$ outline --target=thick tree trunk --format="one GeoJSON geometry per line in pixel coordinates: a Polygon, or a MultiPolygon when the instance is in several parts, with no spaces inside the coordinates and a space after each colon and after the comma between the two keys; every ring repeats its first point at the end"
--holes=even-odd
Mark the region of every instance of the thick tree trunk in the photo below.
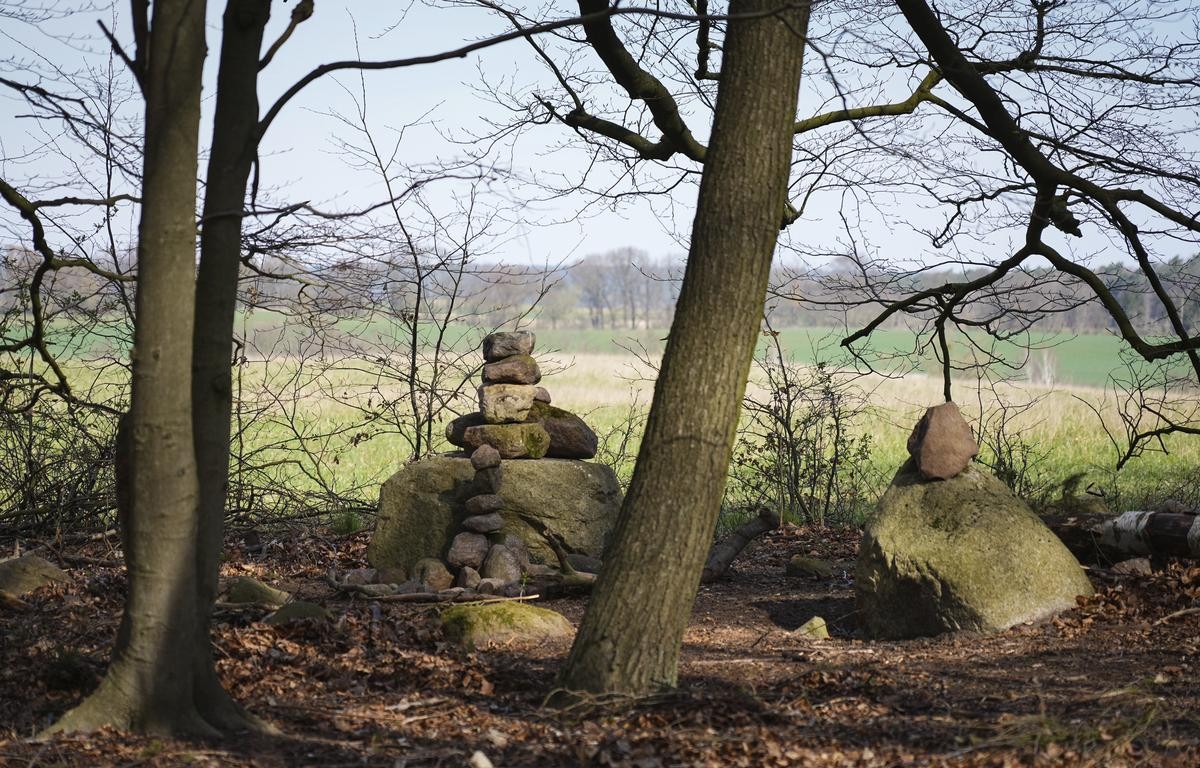
{"type": "Polygon", "coordinates": [[[719,509],[742,399],[760,324],[770,267],[784,208],[808,8],[781,4],[779,0],[732,0],[712,136],[703,175],[686,271],[637,464],[598,583],[561,678],[562,687],[572,691],[642,693],[676,683],[679,651],[719,509]]]}
{"type": "Polygon", "coordinates": [[[257,83],[263,36],[270,10],[270,0],[229,0],[225,8],[211,151],[207,171],[201,235],[201,257],[197,276],[192,377],[192,400],[195,449],[200,486],[198,551],[196,556],[197,614],[198,637],[193,651],[197,707],[208,721],[221,730],[268,729],[265,724],[244,712],[227,694],[215,674],[208,632],[211,609],[217,593],[224,518],[228,486],[230,426],[232,407],[231,358],[241,249],[242,222],[247,183],[255,152],[259,114],[257,83]]]}
{"type": "Polygon", "coordinates": [[[61,731],[90,730],[105,725],[151,733],[214,733],[193,705],[193,669],[189,656],[197,631],[195,562],[198,490],[189,399],[178,396],[190,389],[195,265],[195,199],[202,67],[205,51],[204,0],[162,0],[154,4],[144,85],[146,102],[143,201],[138,234],[137,316],[133,358],[132,401],[129,430],[132,461],[126,541],[129,570],[129,590],[121,629],[109,668],[99,688],[52,729],[61,731]]]}

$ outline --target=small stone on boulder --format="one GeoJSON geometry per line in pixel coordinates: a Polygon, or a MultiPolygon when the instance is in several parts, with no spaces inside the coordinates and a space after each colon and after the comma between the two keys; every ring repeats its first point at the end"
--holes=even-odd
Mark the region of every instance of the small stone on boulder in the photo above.
{"type": "Polygon", "coordinates": [[[475,475],[472,482],[472,494],[477,495],[494,494],[498,493],[503,480],[503,468],[498,466],[476,471],[475,475]]]}
{"type": "Polygon", "coordinates": [[[446,559],[452,566],[459,567],[467,566],[478,569],[482,565],[491,544],[486,537],[477,533],[465,532],[459,534],[453,539],[446,559]]]}
{"type": "Polygon", "coordinates": [[[64,582],[68,581],[67,574],[48,560],[36,555],[28,554],[0,562],[0,590],[14,596],[24,595],[57,581],[64,582]]]}
{"type": "Polygon", "coordinates": [[[567,619],[556,612],[519,602],[492,603],[456,605],[443,611],[440,618],[444,632],[450,639],[469,648],[479,648],[516,641],[533,641],[551,639],[569,639],[574,633],[573,627],[567,619]]]}
{"type": "Polygon", "coordinates": [[[536,361],[530,355],[514,355],[483,365],[482,380],[484,384],[523,384],[530,385],[537,384],[541,379],[540,369],[536,361]]]}
{"type": "Polygon", "coordinates": [[[514,424],[485,424],[466,428],[463,433],[463,440],[469,448],[487,444],[496,448],[504,459],[530,458],[539,459],[545,456],[550,444],[550,438],[545,428],[535,423],[518,423],[514,424]]]}
{"type": "Polygon", "coordinates": [[[490,334],[484,338],[482,346],[485,362],[495,362],[507,357],[518,355],[530,355],[533,350],[536,338],[533,332],[526,331],[519,331],[515,332],[499,332],[490,334]]]}
{"type": "Polygon", "coordinates": [[[435,558],[423,558],[414,565],[413,572],[413,580],[423,584],[427,591],[436,592],[451,586],[453,582],[453,577],[443,562],[435,558]]]}
{"type": "Polygon", "coordinates": [[[928,409],[915,427],[907,441],[907,448],[922,478],[945,480],[956,476],[966,468],[979,451],[979,447],[969,426],[954,402],[947,402],[928,409]]]}
{"type": "Polygon", "coordinates": [[[534,397],[535,402],[541,402],[549,405],[552,401],[551,395],[547,389],[543,387],[536,387],[534,397]]]}
{"type": "Polygon", "coordinates": [[[479,410],[486,424],[503,424],[523,422],[533,405],[534,387],[520,384],[490,384],[479,387],[479,410]]]}
{"type": "Polygon", "coordinates": [[[478,471],[492,468],[499,467],[501,463],[501,457],[498,451],[490,445],[485,445],[478,446],[471,454],[470,459],[473,468],[478,471]]]}
{"type": "Polygon", "coordinates": [[[504,508],[504,501],[501,496],[494,494],[486,494],[471,497],[465,504],[465,510],[468,515],[475,516],[486,515],[500,511],[504,508]]]}
{"type": "Polygon", "coordinates": [[[506,584],[519,581],[522,575],[521,566],[517,555],[507,547],[501,544],[496,544],[491,547],[483,564],[480,573],[483,578],[494,579],[506,584]]]}
{"type": "Polygon", "coordinates": [[[487,514],[471,516],[465,519],[462,524],[466,530],[483,534],[495,532],[501,530],[504,525],[504,519],[499,513],[493,512],[487,514]]]}

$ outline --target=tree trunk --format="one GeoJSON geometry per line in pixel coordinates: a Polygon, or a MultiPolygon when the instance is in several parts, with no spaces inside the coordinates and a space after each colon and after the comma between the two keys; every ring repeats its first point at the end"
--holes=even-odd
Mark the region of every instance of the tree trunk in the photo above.
{"type": "Polygon", "coordinates": [[[148,733],[215,733],[194,708],[192,667],[189,655],[197,636],[195,551],[197,542],[198,489],[189,399],[178,396],[190,389],[195,265],[195,204],[202,65],[205,53],[204,0],[162,0],[155,2],[143,83],[146,102],[142,206],[138,235],[137,311],[133,357],[132,402],[129,430],[132,461],[126,535],[129,589],[121,628],[109,668],[98,689],[51,729],[58,731],[90,730],[105,725],[148,733]]]}
{"type": "Polygon", "coordinates": [[[232,406],[231,357],[241,251],[242,220],[248,179],[255,153],[259,114],[257,83],[263,37],[270,10],[270,0],[229,0],[225,8],[211,150],[207,170],[201,236],[201,257],[197,275],[192,378],[192,413],[197,466],[200,484],[198,549],[196,554],[197,620],[199,634],[193,651],[197,707],[210,723],[223,731],[270,728],[247,714],[229,696],[216,677],[208,634],[211,610],[217,591],[229,473],[229,449],[232,406]]]}
{"type": "Polygon", "coordinates": [[[676,683],[679,651],[722,498],[742,398],[760,325],[773,253],[784,209],[808,7],[780,6],[779,0],[733,0],[712,135],[700,190],[687,267],[636,467],[598,584],[561,677],[561,685],[570,691],[644,693],[676,683]]]}

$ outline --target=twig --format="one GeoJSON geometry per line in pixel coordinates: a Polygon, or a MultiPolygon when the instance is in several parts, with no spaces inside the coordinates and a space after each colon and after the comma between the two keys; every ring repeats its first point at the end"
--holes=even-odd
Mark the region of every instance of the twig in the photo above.
{"type": "Polygon", "coordinates": [[[1200,613],[1200,607],[1191,607],[1176,611],[1161,618],[1155,622],[1154,626],[1162,625],[1174,619],[1189,615],[1200,613]]]}

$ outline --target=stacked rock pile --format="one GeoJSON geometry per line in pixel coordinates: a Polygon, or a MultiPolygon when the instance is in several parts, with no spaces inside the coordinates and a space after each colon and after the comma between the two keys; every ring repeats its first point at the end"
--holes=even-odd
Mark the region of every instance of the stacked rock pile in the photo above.
{"type": "Polygon", "coordinates": [[[482,384],[478,391],[479,411],[454,420],[447,427],[448,441],[469,451],[474,474],[465,503],[464,516],[445,556],[446,564],[456,572],[453,585],[485,594],[511,593],[519,590],[522,579],[531,572],[528,546],[518,535],[506,534],[505,501],[500,494],[504,470],[502,460],[555,458],[588,459],[596,455],[597,436],[577,415],[552,406],[549,391],[539,386],[541,371],[532,354],[536,338],[530,331],[493,333],[483,340],[482,384]]]}
{"type": "Polygon", "coordinates": [[[950,631],[996,632],[1024,622],[1037,621],[1075,606],[1077,596],[1092,594],[1093,588],[1078,561],[1027,505],[996,477],[971,463],[980,450],[970,427],[955,404],[950,401],[928,409],[911,434],[907,446],[911,458],[899,470],[865,526],[856,567],[855,589],[860,618],[869,635],[882,638],[905,638],[934,635],[950,631]]]}
{"type": "Polygon", "coordinates": [[[446,437],[451,444],[471,452],[485,445],[494,447],[502,459],[535,459],[544,458],[591,459],[597,451],[597,436],[576,414],[552,406],[549,392],[538,384],[542,378],[539,366],[532,356],[536,338],[531,331],[495,333],[488,336],[483,341],[484,366],[482,372],[482,385],[479,389],[479,411],[458,418],[447,424],[446,437]]]}
{"type": "Polygon", "coordinates": [[[519,537],[501,533],[505,525],[503,499],[499,494],[503,473],[500,451],[484,443],[471,454],[471,464],[475,471],[470,490],[471,496],[464,502],[466,516],[460,524],[461,530],[453,539],[446,557],[447,563],[457,571],[453,585],[484,594],[505,593],[518,584],[530,567],[527,547],[519,537]]]}

